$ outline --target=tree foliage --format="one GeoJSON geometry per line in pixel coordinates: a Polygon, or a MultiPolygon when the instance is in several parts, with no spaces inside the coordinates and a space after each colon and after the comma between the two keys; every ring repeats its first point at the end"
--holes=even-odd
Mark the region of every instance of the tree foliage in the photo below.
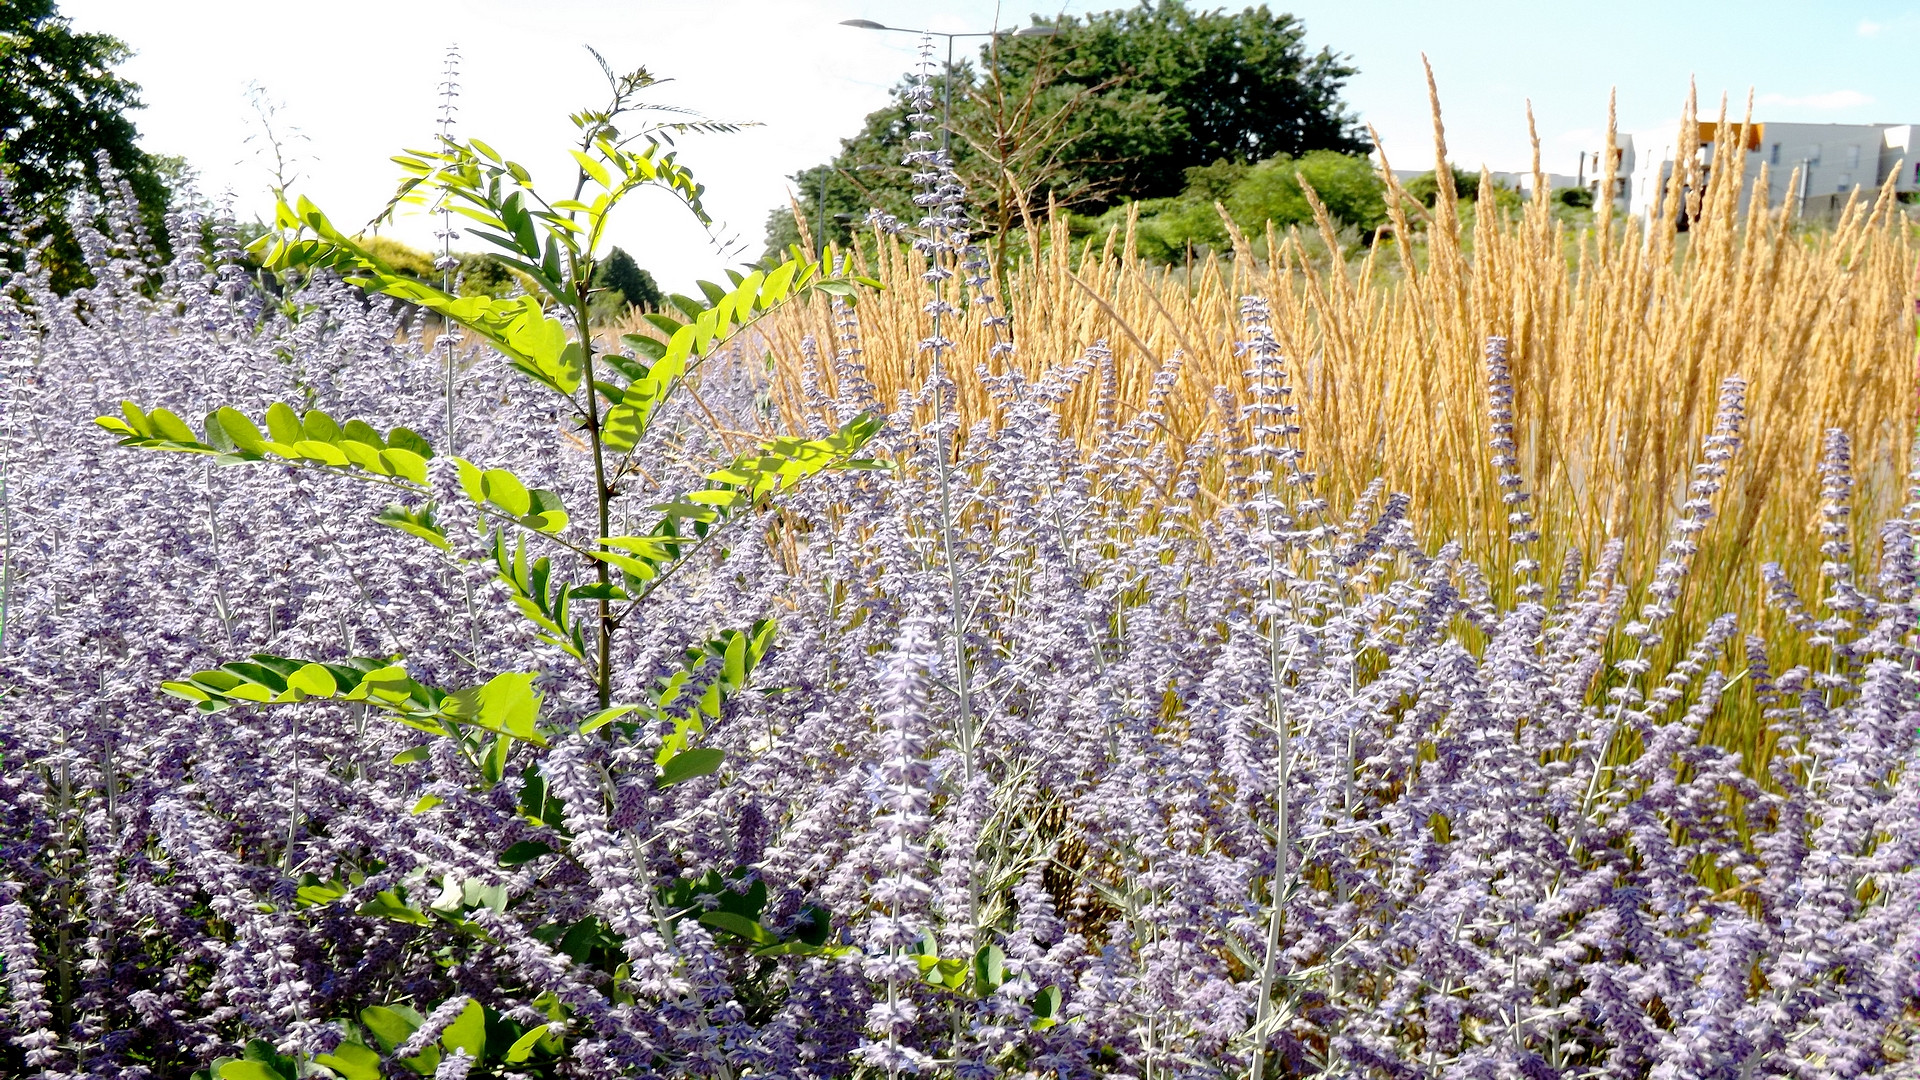
{"type": "Polygon", "coordinates": [[[53,239],[48,257],[58,286],[79,285],[84,267],[64,216],[76,194],[92,188],[97,195],[97,160],[103,155],[115,174],[134,189],[150,235],[164,245],[166,237],[161,225],[170,192],[162,174],[168,164],[139,148],[137,128],[127,114],[141,107],[137,85],[112,70],[132,54],[125,43],[107,34],[76,32],[52,0],[12,0],[0,6],[0,173],[6,180],[16,219],[28,223],[30,239],[53,239]]]}
{"type": "Polygon", "coordinates": [[[1157,262],[1183,262],[1189,252],[1227,247],[1230,239],[1219,209],[1223,208],[1236,226],[1258,241],[1270,221],[1281,229],[1295,225],[1312,226],[1314,215],[1308,187],[1325,208],[1335,229],[1348,235],[1342,246],[1357,245],[1387,218],[1384,186],[1368,158],[1320,149],[1297,158],[1284,154],[1250,165],[1223,160],[1186,171],[1186,185],[1179,195],[1111,209],[1092,224],[1097,234],[1125,227],[1129,209],[1138,209],[1136,240],[1140,254],[1157,262]]]}
{"type": "MultiPolygon", "coordinates": [[[[1129,9],[1055,20],[1053,36],[1001,36],[947,72],[953,81],[951,136],[955,168],[989,234],[1017,225],[1024,210],[1043,210],[1049,202],[1094,213],[1126,200],[1176,196],[1183,190],[1187,170],[1221,160],[1242,164],[1320,150],[1359,153],[1368,147],[1338,95],[1356,69],[1328,48],[1309,53],[1301,20],[1261,5],[1237,12],[1192,10],[1181,0],[1160,0],[1129,9]]],[[[810,219],[825,215],[829,236],[844,240],[849,228],[834,215],[857,217],[873,207],[905,219],[913,214],[911,171],[899,164],[910,128],[903,81],[886,107],[869,114],[860,133],[844,141],[834,161],[793,174],[796,199],[810,219]]],[[[767,221],[770,250],[799,238],[790,209],[777,209],[767,221]]]]}
{"type": "Polygon", "coordinates": [[[665,296],[650,273],[639,266],[628,252],[616,245],[597,267],[593,281],[596,292],[593,305],[595,317],[602,319],[619,316],[632,307],[653,311],[659,311],[666,303],[665,296]]]}

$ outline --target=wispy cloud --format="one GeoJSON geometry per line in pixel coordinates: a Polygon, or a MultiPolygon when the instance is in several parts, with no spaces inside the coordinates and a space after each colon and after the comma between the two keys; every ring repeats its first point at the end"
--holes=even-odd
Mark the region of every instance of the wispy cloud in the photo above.
{"type": "Polygon", "coordinates": [[[1855,90],[1843,89],[1801,96],[1791,96],[1773,93],[1759,95],[1755,103],[1765,106],[1784,106],[1823,110],[1841,110],[1871,104],[1875,98],[1855,90]]]}
{"type": "Polygon", "coordinates": [[[1867,19],[1862,19],[1857,26],[1856,31],[1859,36],[1866,37],[1875,36],[1886,28],[1886,24],[1867,19]]]}

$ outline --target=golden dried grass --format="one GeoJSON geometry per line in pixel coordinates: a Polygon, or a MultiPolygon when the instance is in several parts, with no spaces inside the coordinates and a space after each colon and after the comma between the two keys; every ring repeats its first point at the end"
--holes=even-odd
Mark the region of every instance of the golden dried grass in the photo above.
{"type": "MultiPolygon", "coordinates": [[[[1436,101],[1435,158],[1443,189],[1423,234],[1410,229],[1406,214],[1421,211],[1391,180],[1392,236],[1350,266],[1310,258],[1310,238],[1267,230],[1264,262],[1238,234],[1234,254],[1175,274],[1142,263],[1125,233],[1099,249],[1070,242],[1062,217],[1028,232],[1028,250],[1005,284],[1018,367],[1030,375],[1072,361],[1098,340],[1113,350],[1112,394],[1121,421],[1142,407],[1155,374],[1177,356],[1179,387],[1165,407],[1164,441],[1175,458],[1223,420],[1215,389],[1244,401],[1238,298],[1255,293],[1271,301],[1276,331],[1291,361],[1305,447],[1336,512],[1377,477],[1414,496],[1416,528],[1435,541],[1459,538],[1507,596],[1507,510],[1488,459],[1487,336],[1509,338],[1520,462],[1543,537],[1538,553],[1549,579],[1571,548],[1591,558],[1610,537],[1625,540],[1629,580],[1650,577],[1713,419],[1719,380],[1736,372],[1748,379],[1748,430],[1668,633],[1668,650],[1683,649],[1708,618],[1731,611],[1750,629],[1767,626],[1758,566],[1779,561],[1809,599],[1820,596],[1817,463],[1824,431],[1839,426],[1855,437],[1857,560],[1871,561],[1871,524],[1899,512],[1913,427],[1914,235],[1890,188],[1853,201],[1830,227],[1807,228],[1782,212],[1738,218],[1740,164],[1734,146],[1717,146],[1710,166],[1678,169],[1655,221],[1622,220],[1605,205],[1576,233],[1554,217],[1543,182],[1520,215],[1477,214],[1467,228],[1453,196],[1436,101]],[[1679,233],[1671,223],[1684,203],[1691,227],[1679,233]]],[[[927,363],[916,344],[930,334],[919,258],[902,244],[881,238],[863,263],[887,288],[858,306],[865,371],[886,402],[923,384],[927,363]]],[[[762,324],[776,364],[775,395],[790,424],[801,418],[801,339],[810,334],[830,353],[834,335],[825,297],[762,324]]],[[[942,327],[958,343],[951,369],[967,421],[993,418],[981,377],[992,340],[971,318],[942,327]]],[[[1093,379],[1059,407],[1064,428],[1089,443],[1101,434],[1101,380],[1093,379]]],[[[1768,749],[1754,708],[1717,737],[1761,760],[1768,749]]],[[[1764,206],[1772,178],[1762,172],[1753,205],[1764,206]]],[[[1340,250],[1322,213],[1324,250],[1340,250]]]]}

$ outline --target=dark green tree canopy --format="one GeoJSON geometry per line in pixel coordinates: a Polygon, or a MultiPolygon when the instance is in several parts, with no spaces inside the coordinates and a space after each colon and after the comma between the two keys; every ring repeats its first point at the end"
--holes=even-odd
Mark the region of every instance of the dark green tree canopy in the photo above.
{"type": "MultiPolygon", "coordinates": [[[[1049,200],[1082,212],[1098,212],[1119,202],[1180,194],[1189,169],[1223,161],[1242,164],[1322,150],[1358,153],[1370,148],[1338,95],[1356,69],[1327,48],[1309,53],[1302,22],[1259,5],[1238,12],[1192,10],[1181,0],[1157,0],[1134,8],[1052,21],[1058,32],[1050,37],[1002,37],[953,69],[953,147],[956,169],[970,190],[972,206],[992,233],[1019,222],[1022,205],[1043,212],[1049,200]]],[[[912,213],[910,171],[899,165],[909,128],[902,83],[887,106],[871,114],[832,162],[794,174],[796,196],[808,217],[819,217],[823,173],[828,233],[844,240],[848,227],[833,215],[857,216],[873,206],[907,219],[912,213]]],[[[791,212],[781,207],[767,222],[770,251],[798,239],[791,212]]]]}
{"type": "Polygon", "coordinates": [[[629,253],[616,245],[596,269],[592,285],[599,290],[595,298],[597,316],[605,319],[623,316],[630,306],[652,311],[661,310],[667,300],[650,273],[639,266],[629,253]]]}
{"type": "Polygon", "coordinates": [[[1181,0],[1161,0],[1134,8],[1059,21],[1061,33],[1053,38],[1010,38],[1001,45],[999,61],[1011,82],[1032,79],[1042,68],[1050,49],[1065,53],[1060,83],[1085,87],[1113,83],[1112,93],[1138,100],[1158,99],[1166,127],[1159,145],[1112,148],[1127,180],[1114,193],[1135,199],[1176,194],[1184,187],[1186,169],[1222,160],[1246,164],[1284,154],[1296,157],[1320,149],[1362,154],[1371,148],[1338,95],[1356,69],[1328,49],[1307,52],[1305,24],[1290,14],[1273,14],[1264,4],[1235,13],[1191,11],[1181,0]]]}
{"type": "Polygon", "coordinates": [[[140,107],[137,85],[117,75],[112,68],[131,54],[120,40],[104,34],[76,32],[51,0],[6,0],[0,3],[0,174],[7,178],[15,213],[30,224],[30,235],[56,235],[55,265],[63,264],[61,246],[70,242],[60,218],[76,191],[96,186],[97,155],[104,153],[110,165],[130,184],[158,241],[165,243],[159,226],[169,197],[157,160],[137,146],[137,130],[126,114],[140,107]]]}

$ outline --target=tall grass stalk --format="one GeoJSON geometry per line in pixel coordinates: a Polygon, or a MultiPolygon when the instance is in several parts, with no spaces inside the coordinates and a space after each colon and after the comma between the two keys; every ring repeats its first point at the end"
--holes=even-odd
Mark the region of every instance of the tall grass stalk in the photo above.
{"type": "MultiPolygon", "coordinates": [[[[1177,356],[1177,382],[1157,410],[1156,433],[1175,462],[1186,462],[1232,423],[1214,390],[1244,404],[1253,390],[1233,351],[1240,296],[1268,296],[1280,349],[1294,362],[1303,443],[1312,446],[1323,498],[1345,506],[1379,478],[1392,490],[1420,493],[1414,527],[1425,539],[1458,538],[1504,597],[1522,585],[1505,557],[1510,532],[1497,473],[1480,451],[1489,402],[1481,349],[1490,336],[1506,338],[1514,396],[1515,467],[1532,493],[1537,562],[1553,566],[1619,538],[1642,591],[1689,484],[1690,454],[1711,431],[1718,384],[1733,373],[1747,379],[1750,443],[1733,468],[1663,637],[1670,643],[1692,641],[1715,615],[1730,611],[1759,632],[1773,625],[1757,568],[1778,561],[1803,589],[1819,582],[1819,494],[1800,481],[1817,463],[1825,430],[1842,427],[1856,438],[1855,523],[1897,515],[1912,436],[1915,233],[1891,186],[1855,194],[1833,223],[1802,222],[1788,209],[1741,217],[1740,150],[1721,139],[1691,188],[1682,168],[1650,218],[1625,218],[1604,202],[1587,222],[1559,217],[1543,183],[1517,215],[1464,208],[1445,165],[1444,127],[1434,106],[1439,197],[1429,210],[1387,178],[1392,223],[1352,262],[1324,257],[1341,246],[1324,211],[1312,230],[1273,228],[1177,271],[1143,262],[1130,229],[1096,244],[1073,240],[1064,214],[1024,234],[1025,254],[1006,275],[1005,300],[1017,356],[993,351],[995,329],[950,319],[941,329],[954,342],[945,364],[965,432],[974,422],[998,423],[986,378],[1015,368],[1031,376],[1101,340],[1112,348],[1111,409],[1124,420],[1145,412],[1155,377],[1177,356]]],[[[930,335],[925,258],[902,241],[879,235],[850,255],[888,288],[862,311],[865,376],[886,402],[925,384],[928,361],[916,346],[930,335]]],[[[832,334],[832,313],[823,298],[766,325],[780,407],[796,425],[804,413],[799,341],[832,334]]],[[[1758,763],[1768,750],[1751,688],[1743,686],[1708,735],[1758,763]]],[[[1063,429],[1091,446],[1100,434],[1103,387],[1088,380],[1058,405],[1063,429]]],[[[1193,498],[1217,505],[1232,479],[1209,465],[1193,498]]],[[[1758,207],[1781,179],[1763,168],[1749,193],[1758,207]]],[[[837,393],[833,371],[823,371],[824,392],[837,393]]]]}

